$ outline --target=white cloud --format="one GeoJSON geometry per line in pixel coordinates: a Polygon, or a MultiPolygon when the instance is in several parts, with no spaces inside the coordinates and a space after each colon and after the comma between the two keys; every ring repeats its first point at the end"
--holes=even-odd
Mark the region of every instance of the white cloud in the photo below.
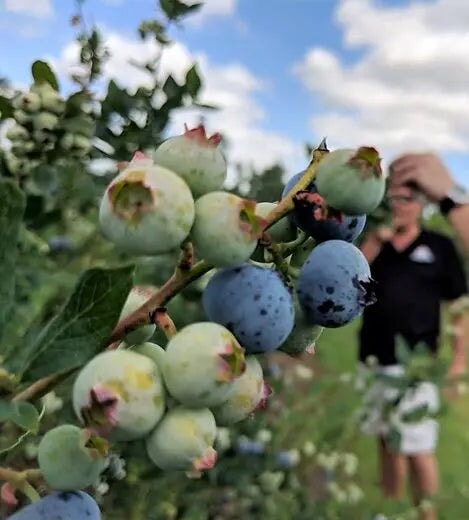
{"type": "Polygon", "coordinates": [[[6,11],[30,16],[36,18],[48,18],[52,16],[53,12],[52,0],[4,0],[4,6],[6,11]]]}
{"type": "Polygon", "coordinates": [[[345,49],[362,50],[362,55],[350,65],[337,54],[321,47],[311,48],[293,70],[307,88],[322,102],[323,110],[311,118],[311,126],[316,138],[328,134],[331,147],[371,144],[377,146],[385,157],[416,149],[444,152],[469,152],[469,60],[469,33],[466,28],[469,15],[469,3],[458,0],[442,0],[414,2],[396,7],[388,7],[372,0],[340,0],[335,13],[336,19],[342,30],[345,49]]]}
{"type": "MultiPolygon", "coordinates": [[[[205,117],[205,126],[209,134],[219,131],[227,136],[229,141],[228,156],[230,163],[229,180],[233,181],[235,175],[234,162],[247,163],[259,169],[271,166],[278,161],[300,168],[304,166],[304,152],[302,144],[293,142],[288,136],[264,129],[265,113],[254,97],[267,88],[266,83],[252,74],[247,68],[240,64],[230,63],[220,66],[214,65],[205,54],[194,55],[181,43],[173,43],[164,50],[160,64],[161,75],[171,72],[177,81],[183,80],[186,72],[196,59],[205,84],[199,98],[202,102],[219,106],[220,110],[213,112],[189,108],[180,110],[174,114],[169,130],[172,135],[182,133],[185,122],[190,127],[198,124],[201,116],[205,117]]],[[[110,31],[106,33],[106,43],[111,53],[111,58],[104,68],[105,78],[113,78],[122,86],[132,89],[149,83],[149,76],[129,64],[127,60],[138,58],[142,63],[159,51],[153,41],[141,42],[110,31]]],[[[59,58],[50,61],[61,76],[77,69],[78,56],[76,43],[73,43],[64,48],[59,58]]]]}
{"type": "Polygon", "coordinates": [[[190,26],[201,26],[214,19],[221,18],[233,18],[239,25],[240,21],[236,17],[237,0],[192,0],[184,2],[190,5],[197,3],[203,3],[199,10],[192,14],[186,19],[185,23],[190,26]]]}

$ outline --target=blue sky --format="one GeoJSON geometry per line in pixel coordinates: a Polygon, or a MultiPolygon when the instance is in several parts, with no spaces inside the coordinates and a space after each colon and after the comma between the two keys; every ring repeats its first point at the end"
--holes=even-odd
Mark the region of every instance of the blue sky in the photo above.
{"type": "MultiPolygon", "coordinates": [[[[469,19],[469,3],[458,0],[430,0],[415,2],[403,0],[208,0],[201,13],[171,34],[179,43],[167,53],[165,70],[183,74],[193,59],[199,60],[206,79],[205,99],[222,106],[222,111],[207,118],[208,131],[224,130],[230,138],[230,159],[263,168],[278,160],[283,161],[290,176],[305,165],[304,142],[314,143],[327,134],[330,148],[368,144],[377,146],[386,161],[405,151],[434,150],[441,153],[460,181],[469,186],[469,78],[467,25],[463,21],[469,19]]],[[[67,24],[75,6],[71,0],[0,0],[0,73],[18,84],[28,84],[30,61],[39,58],[51,59],[61,74],[68,71],[73,61],[73,29],[67,24]]],[[[85,7],[86,16],[102,27],[116,56],[106,73],[131,89],[140,79],[125,62],[125,58],[149,55],[150,48],[140,49],[136,31],[139,21],[155,12],[156,0],[86,0],[85,7]]],[[[177,132],[185,121],[195,121],[198,113],[186,112],[175,118],[171,131],[177,132]]]]}

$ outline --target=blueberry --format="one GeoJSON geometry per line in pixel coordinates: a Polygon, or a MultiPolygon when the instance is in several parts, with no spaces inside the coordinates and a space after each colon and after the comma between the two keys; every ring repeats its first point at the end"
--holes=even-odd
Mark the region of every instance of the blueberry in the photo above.
{"type": "Polygon", "coordinates": [[[79,491],[69,491],[65,492],[54,492],[38,501],[29,505],[6,519],[8,520],[97,520],[101,519],[99,507],[92,497],[86,493],[79,491]]]}
{"type": "MultiPolygon", "coordinates": [[[[335,214],[324,220],[320,220],[315,217],[311,204],[303,204],[297,203],[294,211],[289,216],[292,222],[299,228],[316,240],[316,242],[322,242],[327,240],[336,239],[352,242],[360,235],[364,228],[366,223],[366,215],[349,215],[341,213],[341,219],[336,217],[340,214],[335,214]]],[[[304,173],[300,172],[292,177],[288,182],[283,190],[282,197],[285,197],[288,192],[298,181],[304,173]]],[[[317,188],[314,181],[308,185],[306,191],[312,194],[317,194],[317,188]]]]}
{"type": "Polygon", "coordinates": [[[237,266],[221,269],[211,278],[203,294],[203,306],[209,320],[223,325],[233,333],[248,354],[268,352],[279,348],[291,332],[294,324],[294,308],[291,294],[277,273],[271,269],[249,264],[242,264],[237,266]]]}
{"type": "Polygon", "coordinates": [[[371,278],[369,265],[366,259],[359,249],[352,244],[339,240],[331,240],[321,243],[314,249],[301,269],[298,280],[297,289],[298,300],[306,318],[313,324],[329,328],[335,328],[343,326],[361,315],[365,307],[375,302],[374,289],[374,282],[371,278]]]}

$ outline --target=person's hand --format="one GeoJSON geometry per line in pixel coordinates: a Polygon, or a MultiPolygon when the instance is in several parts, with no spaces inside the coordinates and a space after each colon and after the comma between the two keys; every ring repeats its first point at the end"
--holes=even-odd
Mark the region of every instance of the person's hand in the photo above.
{"type": "Polygon", "coordinates": [[[448,170],[440,158],[436,155],[432,153],[406,154],[399,157],[390,164],[390,180],[392,185],[401,185],[407,183],[414,183],[418,189],[426,195],[430,199],[434,201],[439,201],[447,195],[450,189],[454,186],[455,182],[448,170]]]}
{"type": "Polygon", "coordinates": [[[381,243],[383,243],[390,242],[393,238],[395,234],[395,230],[393,228],[385,226],[381,226],[376,229],[376,230],[374,234],[375,238],[381,243]]]}

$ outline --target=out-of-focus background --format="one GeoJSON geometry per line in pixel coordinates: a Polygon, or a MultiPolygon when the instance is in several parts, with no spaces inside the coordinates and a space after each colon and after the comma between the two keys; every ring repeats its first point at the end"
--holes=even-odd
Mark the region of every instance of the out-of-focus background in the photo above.
{"type": "MultiPolygon", "coordinates": [[[[220,131],[224,137],[224,149],[230,163],[228,189],[260,201],[278,201],[285,181],[306,166],[312,148],[326,135],[330,149],[370,144],[378,148],[386,165],[399,152],[431,149],[440,153],[461,182],[469,186],[469,38],[469,4],[459,0],[420,1],[388,0],[208,0],[193,10],[177,0],[0,0],[0,168],[8,175],[26,175],[28,233],[18,263],[16,312],[3,331],[2,354],[8,357],[57,312],[83,269],[127,259],[100,236],[96,228],[97,204],[105,186],[116,173],[116,161],[128,160],[135,149],[153,148],[166,137],[203,121],[209,133],[220,131]],[[49,63],[66,103],[66,114],[57,124],[48,110],[32,115],[35,131],[32,138],[7,133],[22,117],[9,101],[15,89],[28,90],[32,81],[31,65],[36,59],[49,63]]],[[[219,464],[198,481],[150,469],[139,443],[126,447],[121,455],[127,460],[127,478],[96,490],[106,519],[152,520],[311,519],[371,519],[382,513],[393,519],[415,518],[410,502],[383,502],[378,491],[375,443],[358,432],[356,414],[360,396],[355,387],[357,321],[346,327],[323,332],[314,354],[295,359],[279,353],[264,361],[265,373],[275,391],[266,410],[234,428],[219,433],[219,464]]],[[[442,416],[439,449],[442,489],[437,501],[441,520],[463,520],[469,505],[469,480],[466,457],[469,450],[469,399],[463,389],[459,398],[447,405],[442,416]]],[[[174,299],[168,308],[178,327],[204,318],[199,299],[204,284],[196,284],[174,299]]],[[[177,254],[140,262],[136,281],[159,286],[171,274],[177,254]]],[[[65,382],[48,401],[43,428],[74,418],[68,399],[70,384],[65,382]]],[[[6,462],[21,467],[33,461],[38,438],[30,434],[19,447],[4,456],[6,462]]],[[[428,207],[425,225],[452,235],[445,220],[428,207]]],[[[1,446],[8,446],[19,432],[12,426],[2,430],[1,446]]],[[[369,227],[387,218],[385,206],[369,219],[369,227]]],[[[447,330],[443,338],[443,359],[450,358],[447,330]]],[[[32,74],[50,74],[39,65],[32,74]]]]}

